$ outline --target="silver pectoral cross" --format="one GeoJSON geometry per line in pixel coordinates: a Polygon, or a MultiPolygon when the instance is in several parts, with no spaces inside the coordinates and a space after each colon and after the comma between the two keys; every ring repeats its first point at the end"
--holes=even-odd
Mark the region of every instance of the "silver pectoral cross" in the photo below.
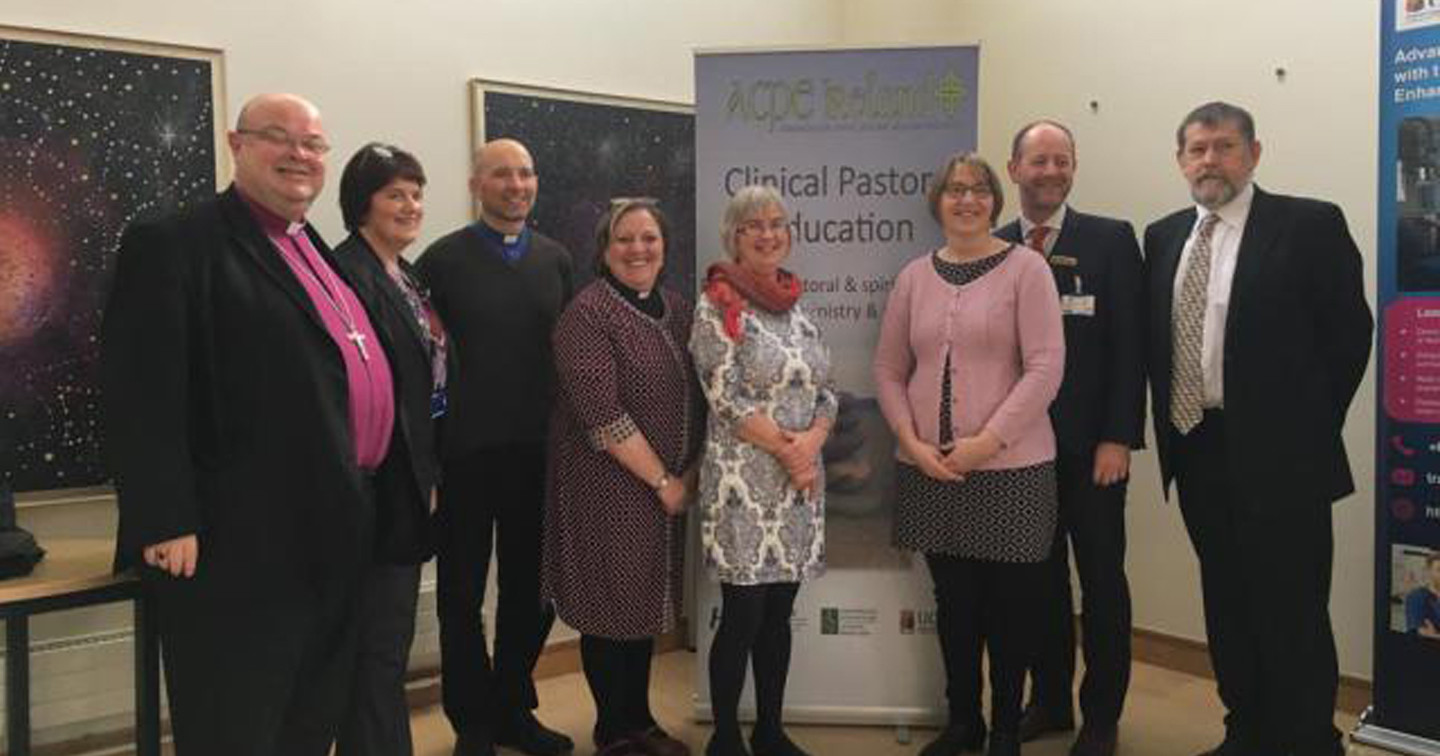
{"type": "Polygon", "coordinates": [[[347,339],[355,343],[359,353],[363,361],[368,362],[369,358],[365,343],[366,336],[357,329],[353,328],[346,334],[347,339]]]}

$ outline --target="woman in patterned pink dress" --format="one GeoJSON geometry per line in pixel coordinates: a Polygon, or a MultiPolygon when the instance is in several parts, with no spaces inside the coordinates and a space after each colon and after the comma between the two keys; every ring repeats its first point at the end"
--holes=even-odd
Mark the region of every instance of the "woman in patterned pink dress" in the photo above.
{"type": "Polygon", "coordinates": [[[694,488],[692,466],[699,454],[706,406],[684,346],[692,324],[689,304],[677,294],[659,286],[667,239],[665,219],[652,199],[615,199],[597,227],[597,279],[574,297],[558,321],[553,339],[561,393],[551,420],[542,594],[555,602],[558,616],[581,633],[582,662],[598,710],[594,735],[598,756],[686,756],[688,749],[657,726],[649,708],[648,681],[654,637],[673,628],[680,595],[684,531],[681,513],[694,488]]]}

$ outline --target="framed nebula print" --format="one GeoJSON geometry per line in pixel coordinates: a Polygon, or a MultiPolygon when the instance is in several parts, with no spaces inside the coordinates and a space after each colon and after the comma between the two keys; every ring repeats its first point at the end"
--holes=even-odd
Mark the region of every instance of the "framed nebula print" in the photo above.
{"type": "Polygon", "coordinates": [[[695,201],[694,118],[692,105],[474,80],[471,84],[472,143],[477,148],[489,139],[508,137],[522,141],[530,151],[541,183],[531,221],[534,228],[564,244],[574,257],[577,287],[593,279],[595,225],[612,197],[654,197],[669,220],[671,238],[666,240],[666,284],[690,297],[695,292],[695,201]]]}
{"type": "Polygon", "coordinates": [[[213,195],[224,174],[222,57],[219,51],[0,26],[0,484],[19,492],[51,492],[26,499],[102,493],[106,478],[98,385],[98,332],[121,230],[133,219],[167,212],[213,195]]]}

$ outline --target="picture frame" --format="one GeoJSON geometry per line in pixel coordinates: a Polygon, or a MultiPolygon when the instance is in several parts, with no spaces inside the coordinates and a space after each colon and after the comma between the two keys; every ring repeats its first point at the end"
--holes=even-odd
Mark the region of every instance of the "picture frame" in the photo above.
{"type": "Polygon", "coordinates": [[[99,379],[99,330],[121,231],[135,219],[162,214],[208,198],[229,180],[231,168],[225,143],[225,76],[223,51],[206,47],[0,25],[0,361],[8,366],[0,375],[0,485],[14,489],[21,507],[107,498],[112,495],[104,456],[99,379]]]}
{"type": "MultiPolygon", "coordinates": [[[[530,222],[535,229],[560,242],[570,251],[575,265],[577,290],[594,277],[594,225],[614,197],[654,197],[667,217],[670,238],[666,239],[665,284],[692,298],[695,292],[695,211],[694,107],[684,103],[476,79],[469,81],[472,157],[486,141],[506,136],[523,142],[533,157],[540,185],[530,222]]],[[[478,204],[473,208],[474,218],[480,217],[478,204]]]]}

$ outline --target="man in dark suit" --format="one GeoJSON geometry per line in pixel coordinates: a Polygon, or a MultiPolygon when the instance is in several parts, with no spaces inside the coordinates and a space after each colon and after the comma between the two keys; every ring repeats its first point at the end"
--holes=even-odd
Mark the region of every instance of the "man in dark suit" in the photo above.
{"type": "Polygon", "coordinates": [[[133,223],[124,233],[102,331],[102,373],[107,439],[118,495],[117,569],[139,567],[155,597],[176,751],[186,755],[327,754],[348,695],[355,652],[355,609],[360,577],[374,555],[374,491],[391,475],[409,476],[405,440],[394,418],[394,388],[382,334],[339,271],[322,239],[303,219],[324,183],[327,142],[316,107],[294,95],[260,95],[246,104],[227,140],[234,158],[234,184],[218,197],[159,220],[133,223]]]}
{"type": "Polygon", "coordinates": [[[1062,124],[1043,120],[1026,125],[1014,135],[1008,173],[1020,190],[1021,217],[998,231],[1000,237],[1029,245],[1048,256],[1061,299],[1066,343],[1065,377],[1050,413],[1056,434],[1060,529],[1049,560],[1050,592],[1044,599],[1047,615],[1040,648],[1032,666],[1032,698],[1021,719],[1021,738],[1028,741],[1048,732],[1073,730],[1072,680],[1075,668],[1075,638],[1069,564],[1072,545],[1081,587],[1085,673],[1079,694],[1084,723],[1071,748],[1072,756],[1106,756],[1115,753],[1118,723],[1129,682],[1131,606],[1125,567],[1125,501],[1131,450],[1143,447],[1144,393],[1141,259],[1133,228],[1128,222],[1078,212],[1066,205],[1076,166],[1074,137],[1062,124]]]}
{"type": "Polygon", "coordinates": [[[541,521],[544,504],[545,440],[556,382],[550,337],[555,322],[573,292],[572,263],[567,249],[526,225],[539,185],[529,150],[513,139],[498,139],[484,145],[476,154],[469,188],[480,206],[480,219],[439,239],[429,247],[416,265],[459,356],[459,376],[449,387],[450,411],[443,434],[443,472],[437,512],[437,612],[440,625],[444,711],[457,734],[454,756],[493,756],[495,744],[505,745],[535,756],[554,756],[574,748],[568,736],[544,727],[531,712],[539,705],[531,675],[555,616],[540,600],[541,521]],[[496,627],[493,658],[487,651],[481,613],[493,546],[498,555],[496,627]]]}
{"type": "Polygon", "coordinates": [[[1363,290],[1362,259],[1339,208],[1323,201],[1266,193],[1250,180],[1261,153],[1250,114],[1234,105],[1213,101],[1188,113],[1177,131],[1177,160],[1196,204],[1149,225],[1144,238],[1149,306],[1148,356],[1156,437],[1164,489],[1175,480],[1183,519],[1199,560],[1208,644],[1220,695],[1227,710],[1225,740],[1209,753],[1221,756],[1333,756],[1344,752],[1332,720],[1339,672],[1328,610],[1333,546],[1331,503],[1355,490],[1340,431],[1369,359],[1373,321],[1363,290]]]}

